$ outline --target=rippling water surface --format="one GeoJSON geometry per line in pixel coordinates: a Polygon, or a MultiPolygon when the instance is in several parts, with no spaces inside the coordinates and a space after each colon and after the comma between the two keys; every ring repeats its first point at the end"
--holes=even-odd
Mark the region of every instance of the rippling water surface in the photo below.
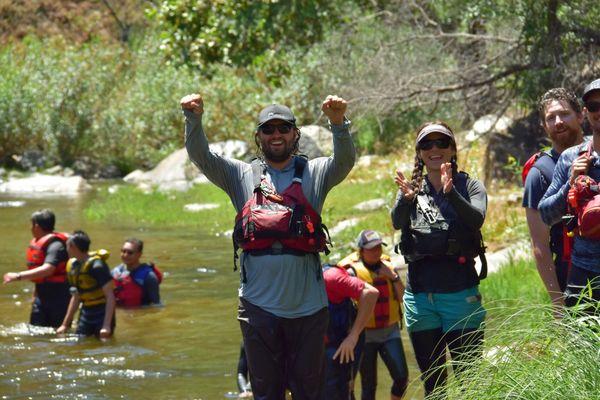
{"type": "MultiPolygon", "coordinates": [[[[119,261],[119,251],[123,238],[137,236],[145,241],[144,260],[154,260],[166,274],[160,290],[165,307],[117,311],[117,325],[114,338],[104,342],[91,338],[80,339],[75,336],[57,337],[51,330],[27,325],[33,285],[24,281],[0,286],[0,399],[224,399],[236,391],[235,374],[241,337],[236,319],[238,275],[232,271],[232,248],[230,239],[207,234],[199,230],[188,230],[183,228],[130,226],[119,221],[90,222],[83,217],[83,209],[94,193],[75,198],[36,198],[0,196],[0,274],[24,269],[24,257],[26,246],[31,238],[29,217],[34,210],[51,207],[57,215],[57,230],[70,232],[80,227],[92,237],[92,248],[107,248],[112,253],[108,263],[113,268],[119,261]]],[[[380,368],[380,387],[378,399],[389,398],[387,372],[380,368]]],[[[413,358],[409,355],[412,380],[416,377],[413,358]]],[[[202,218],[202,213],[191,214],[191,218],[202,218]]],[[[410,353],[410,345],[405,341],[406,350],[410,353]]],[[[416,391],[412,398],[421,398],[416,391]]]]}

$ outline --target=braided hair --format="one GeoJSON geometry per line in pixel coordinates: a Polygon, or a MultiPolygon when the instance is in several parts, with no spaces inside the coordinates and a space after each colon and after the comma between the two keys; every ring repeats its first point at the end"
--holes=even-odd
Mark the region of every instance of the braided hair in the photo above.
{"type": "MultiPolygon", "coordinates": [[[[414,166],[411,179],[411,183],[417,195],[422,190],[423,180],[423,170],[425,165],[423,160],[419,157],[419,148],[417,142],[415,145],[415,153],[414,166]]],[[[448,129],[452,134],[453,132],[448,124],[442,121],[434,121],[432,122],[426,122],[419,127],[417,131],[417,137],[422,130],[428,126],[433,125],[440,125],[448,129]]],[[[456,154],[452,156],[450,161],[452,170],[453,180],[458,173],[457,158],[456,154]]],[[[451,147],[456,153],[457,149],[455,140],[452,137],[451,143],[451,147]]]]}

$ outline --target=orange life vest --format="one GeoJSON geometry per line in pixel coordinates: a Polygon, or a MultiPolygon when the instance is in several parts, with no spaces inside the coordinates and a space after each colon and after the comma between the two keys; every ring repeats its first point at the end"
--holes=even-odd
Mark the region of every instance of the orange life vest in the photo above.
{"type": "MultiPolygon", "coordinates": [[[[354,252],[340,261],[337,265],[347,269],[351,267],[356,271],[356,276],[363,281],[372,285],[379,291],[379,296],[373,313],[367,322],[365,328],[369,329],[380,328],[384,328],[396,323],[400,322],[402,313],[400,303],[401,299],[398,299],[394,290],[392,281],[384,277],[380,277],[375,273],[367,268],[361,260],[358,252],[354,252]]],[[[386,255],[382,255],[380,263],[385,265],[391,268],[390,258],[386,255]]]]}
{"type": "MultiPolygon", "coordinates": [[[[26,259],[28,269],[33,269],[43,265],[45,259],[48,246],[53,242],[57,240],[65,244],[69,236],[66,233],[52,232],[38,239],[34,238],[31,240],[27,250],[26,259]]],[[[53,283],[61,283],[66,282],[66,265],[68,260],[63,260],[55,268],[53,274],[45,278],[34,279],[33,282],[38,283],[44,283],[48,282],[53,283]]]]}

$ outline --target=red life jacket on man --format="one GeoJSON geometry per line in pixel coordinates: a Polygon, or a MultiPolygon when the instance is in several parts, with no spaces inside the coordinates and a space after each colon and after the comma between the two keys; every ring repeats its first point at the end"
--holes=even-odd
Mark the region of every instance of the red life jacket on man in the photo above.
{"type": "MultiPolygon", "coordinates": [[[[27,250],[26,257],[27,266],[29,270],[36,268],[44,264],[47,248],[53,242],[57,240],[65,244],[69,236],[65,233],[53,232],[37,239],[35,237],[31,240],[27,250]]],[[[57,265],[52,275],[42,278],[31,280],[36,283],[62,283],[66,282],[66,265],[68,260],[64,260],[57,265]]]]}
{"type": "Polygon", "coordinates": [[[116,301],[118,306],[127,307],[134,307],[141,306],[144,294],[143,287],[146,276],[152,271],[157,276],[159,284],[162,282],[163,276],[162,272],[152,263],[148,264],[142,264],[132,272],[128,271],[126,266],[122,264],[113,271],[114,290],[116,301]]]}
{"type": "Polygon", "coordinates": [[[245,203],[242,209],[236,216],[233,238],[235,247],[254,253],[309,253],[328,252],[326,230],[319,215],[305,197],[302,188],[302,179],[303,173],[308,161],[302,157],[295,157],[295,171],[292,183],[279,195],[266,180],[265,172],[267,168],[258,160],[252,161],[252,168],[254,183],[254,189],[252,197],[245,203]],[[280,242],[283,247],[281,251],[271,248],[276,241],[280,242]]]}

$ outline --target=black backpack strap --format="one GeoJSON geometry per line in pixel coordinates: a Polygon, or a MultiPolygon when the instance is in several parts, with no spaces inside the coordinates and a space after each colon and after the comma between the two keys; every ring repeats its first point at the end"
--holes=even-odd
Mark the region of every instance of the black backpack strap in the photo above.
{"type": "Polygon", "coordinates": [[[301,156],[296,156],[295,159],[295,164],[294,169],[295,167],[293,182],[297,182],[302,183],[302,179],[304,170],[307,164],[307,159],[301,156]]]}
{"type": "Polygon", "coordinates": [[[478,254],[481,261],[481,270],[479,274],[479,279],[482,280],[486,278],[487,276],[488,271],[487,260],[485,256],[485,252],[486,251],[482,250],[478,254]]]}
{"type": "Polygon", "coordinates": [[[257,158],[253,160],[252,159],[251,165],[253,177],[253,180],[254,190],[256,190],[260,187],[264,170],[263,164],[261,160],[257,158]]]}
{"type": "Polygon", "coordinates": [[[540,152],[539,157],[532,167],[538,169],[542,175],[542,176],[548,185],[552,182],[552,178],[556,163],[550,154],[546,152],[540,152]]]}

